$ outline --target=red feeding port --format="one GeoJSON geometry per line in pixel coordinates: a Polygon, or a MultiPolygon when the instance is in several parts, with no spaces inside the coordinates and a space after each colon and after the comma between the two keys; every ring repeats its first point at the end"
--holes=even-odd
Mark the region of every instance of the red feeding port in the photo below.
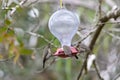
{"type": "MultiPolygon", "coordinates": [[[[63,58],[71,57],[72,56],[68,55],[65,54],[63,49],[62,48],[58,48],[56,52],[54,52],[56,53],[52,55],[57,56],[63,58]]],[[[79,52],[78,51],[76,48],[72,47],[70,47],[71,51],[71,55],[73,56],[77,56],[75,55],[79,52]]]]}

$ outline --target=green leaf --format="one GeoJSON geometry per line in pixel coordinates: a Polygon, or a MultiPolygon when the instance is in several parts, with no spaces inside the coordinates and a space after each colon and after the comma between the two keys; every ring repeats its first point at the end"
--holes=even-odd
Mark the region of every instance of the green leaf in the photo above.
{"type": "Polygon", "coordinates": [[[7,33],[9,36],[14,36],[15,32],[12,30],[8,30],[7,33]]]}
{"type": "Polygon", "coordinates": [[[21,48],[20,50],[20,54],[23,55],[31,55],[33,52],[33,50],[25,48],[21,48]]]}
{"type": "Polygon", "coordinates": [[[15,54],[11,51],[9,51],[8,58],[12,58],[14,55],[15,54]]]}
{"type": "Polygon", "coordinates": [[[10,25],[11,23],[12,22],[8,19],[6,19],[5,22],[6,25],[10,25]]]}
{"type": "Polygon", "coordinates": [[[1,27],[0,30],[0,42],[2,42],[4,40],[3,33],[6,32],[7,28],[8,27],[1,27]]]}
{"type": "Polygon", "coordinates": [[[1,27],[0,30],[0,35],[8,29],[7,27],[1,27]]]}
{"type": "Polygon", "coordinates": [[[2,36],[1,38],[0,36],[0,42],[4,41],[3,40],[2,36]]]}

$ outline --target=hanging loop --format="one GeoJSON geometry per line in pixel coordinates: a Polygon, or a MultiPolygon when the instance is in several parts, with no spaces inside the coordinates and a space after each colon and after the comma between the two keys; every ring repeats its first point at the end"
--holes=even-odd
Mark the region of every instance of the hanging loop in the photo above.
{"type": "Polygon", "coordinates": [[[63,0],[60,0],[60,8],[63,8],[63,0]]]}

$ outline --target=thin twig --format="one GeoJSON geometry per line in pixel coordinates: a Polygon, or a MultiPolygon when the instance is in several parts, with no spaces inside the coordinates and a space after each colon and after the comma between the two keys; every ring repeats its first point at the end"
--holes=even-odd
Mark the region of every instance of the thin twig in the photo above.
{"type": "Polygon", "coordinates": [[[120,80],[117,78],[120,78],[120,73],[119,73],[112,79],[115,80],[120,80]]]}
{"type": "Polygon", "coordinates": [[[43,69],[39,71],[38,70],[34,73],[37,73],[38,74],[43,72],[49,68],[49,66],[50,66],[58,60],[54,57],[53,56],[53,60],[49,63],[48,64],[45,68],[41,68],[43,69]]]}
{"type": "Polygon", "coordinates": [[[120,29],[118,28],[112,28],[107,31],[109,32],[120,32],[120,29]]]}
{"type": "Polygon", "coordinates": [[[120,40],[120,36],[117,36],[112,33],[108,32],[106,32],[106,33],[116,39],[120,40]]]}
{"type": "Polygon", "coordinates": [[[85,65],[85,60],[79,72],[79,74],[77,78],[77,80],[79,80],[81,78],[85,65]]]}
{"type": "Polygon", "coordinates": [[[11,8],[7,7],[6,6],[1,9],[10,10],[12,10],[10,12],[10,16],[12,16],[12,15],[18,8],[24,4],[26,4],[24,3],[28,1],[26,0],[21,1],[17,6],[16,4],[16,6],[11,8]]]}
{"type": "Polygon", "coordinates": [[[12,59],[13,59],[14,56],[12,56],[4,59],[0,59],[0,62],[6,62],[12,59]]]}
{"type": "Polygon", "coordinates": [[[115,0],[102,0],[106,2],[106,4],[107,4],[111,7],[118,5],[115,3],[115,0]]]}
{"type": "Polygon", "coordinates": [[[27,31],[25,32],[33,36],[39,37],[43,39],[45,40],[43,41],[45,41],[56,48],[59,48],[57,46],[52,43],[52,42],[47,39],[42,35],[32,32],[29,32],[27,31]]]}
{"type": "Polygon", "coordinates": [[[102,14],[101,6],[102,4],[102,0],[99,0],[99,4],[98,8],[99,20],[101,18],[102,14]]]}
{"type": "MultiPolygon", "coordinates": [[[[94,27],[93,29],[89,30],[89,32],[86,36],[81,39],[77,41],[72,44],[74,46],[76,44],[77,44],[76,47],[79,47],[82,42],[91,35],[95,32],[96,28],[94,27]]],[[[83,30],[86,28],[82,29],[83,30]]]]}
{"type": "Polygon", "coordinates": [[[91,32],[83,38],[77,41],[72,44],[73,45],[78,44],[76,45],[78,48],[81,43],[82,42],[92,34],[94,32],[91,32]]]}
{"type": "Polygon", "coordinates": [[[4,62],[9,60],[8,59],[0,59],[0,62],[4,62]]]}
{"type": "Polygon", "coordinates": [[[96,60],[94,60],[93,63],[94,66],[98,76],[100,80],[104,80],[101,76],[96,63],[96,60]]]}
{"type": "Polygon", "coordinates": [[[99,4],[98,2],[98,10],[97,8],[96,13],[94,21],[97,22],[97,20],[99,20],[102,16],[102,9],[101,8],[102,4],[102,0],[98,0],[99,4]]]}
{"type": "Polygon", "coordinates": [[[120,24],[120,22],[114,21],[116,22],[112,22],[100,23],[101,24],[120,24]]]}

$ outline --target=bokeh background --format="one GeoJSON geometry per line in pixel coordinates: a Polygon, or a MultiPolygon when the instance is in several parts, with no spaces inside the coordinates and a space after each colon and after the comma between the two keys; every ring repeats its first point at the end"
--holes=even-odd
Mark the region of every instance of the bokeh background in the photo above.
{"type": "MultiPolygon", "coordinates": [[[[18,41],[17,42],[15,41],[16,46],[18,44],[23,45],[18,47],[18,48],[25,47],[23,50],[24,55],[20,53],[19,59],[15,60],[16,56],[16,54],[14,59],[14,57],[10,57],[10,51],[7,47],[6,49],[6,44],[8,44],[8,42],[1,41],[2,39],[6,38],[2,36],[0,38],[0,80],[76,80],[77,77],[84,59],[85,58],[84,53],[78,55],[79,59],[77,60],[73,58],[69,58],[65,59],[57,58],[57,60],[53,62],[54,58],[50,58],[50,59],[46,61],[46,65],[44,70],[42,67],[43,63],[43,57],[47,50],[49,54],[53,54],[56,50],[58,48],[61,46],[59,42],[50,32],[48,28],[48,21],[51,15],[56,11],[60,9],[59,0],[27,0],[24,4],[20,5],[19,7],[19,5],[22,0],[0,0],[0,29],[4,26],[6,26],[10,28],[14,31],[18,41]],[[15,8],[17,5],[18,7],[13,14],[10,10],[11,8],[15,8]],[[4,9],[7,8],[9,9],[4,9]],[[33,54],[28,54],[31,53],[33,54]],[[6,59],[8,60],[3,60],[6,59]]],[[[119,17],[116,21],[112,19],[108,22],[107,22],[98,39],[94,49],[93,52],[95,53],[97,61],[101,76],[106,80],[112,80],[118,75],[120,75],[120,19],[119,17]]],[[[78,32],[77,32],[72,41],[72,44],[77,44],[77,42],[81,40],[85,37],[88,36],[82,43],[89,45],[91,39],[94,33],[95,28],[94,28],[100,16],[99,17],[99,12],[98,10],[100,5],[99,0],[63,0],[63,7],[77,14],[80,20],[80,24],[78,32]],[[92,34],[88,34],[91,33],[92,31],[92,34]]],[[[100,0],[102,1],[101,6],[101,16],[103,16],[107,14],[111,9],[116,7],[116,6],[120,8],[120,0],[100,0]]],[[[88,73],[84,75],[82,75],[82,80],[97,80],[99,79],[93,67],[88,71],[88,73]]],[[[12,38],[8,37],[7,37],[8,41],[12,38]]],[[[2,34],[2,30],[1,29],[0,33],[1,34],[2,34]]],[[[13,48],[15,49],[15,45],[13,48]]]]}

